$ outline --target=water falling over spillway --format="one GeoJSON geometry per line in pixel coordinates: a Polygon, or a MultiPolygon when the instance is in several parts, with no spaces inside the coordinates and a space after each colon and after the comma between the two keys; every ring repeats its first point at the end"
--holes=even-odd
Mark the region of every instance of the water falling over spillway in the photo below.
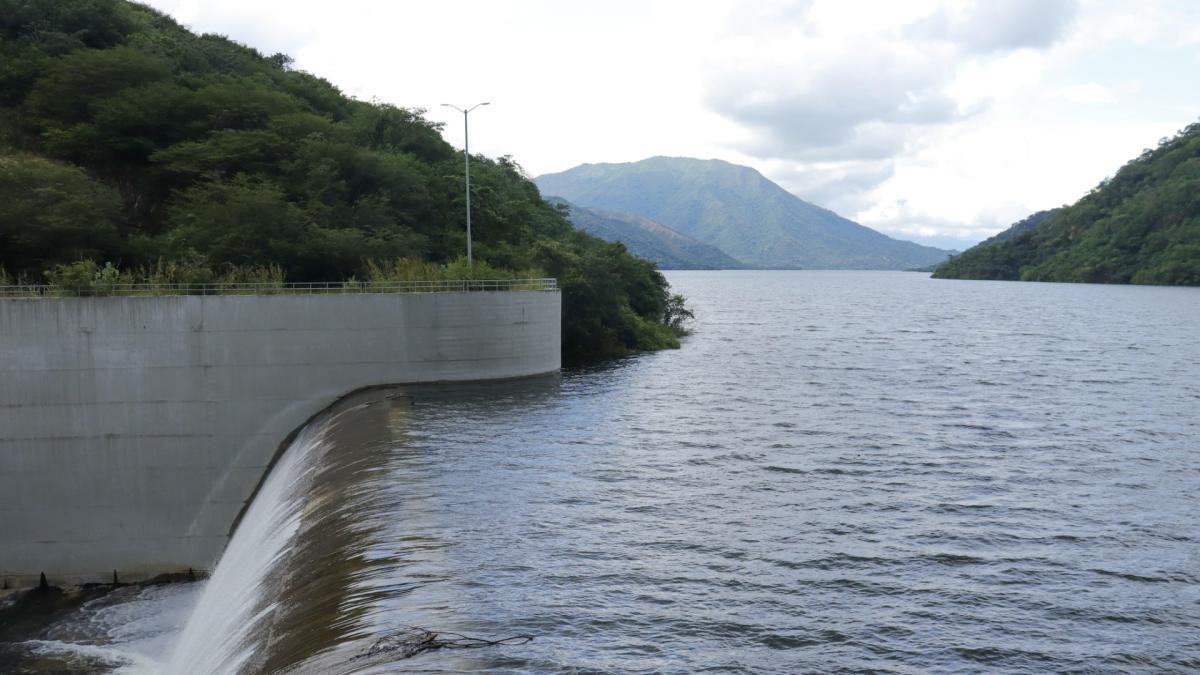
{"type": "Polygon", "coordinates": [[[171,675],[235,673],[250,665],[264,645],[255,638],[276,607],[271,598],[263,596],[264,579],[289,554],[301,521],[305,483],[311,477],[314,455],[319,453],[324,441],[319,422],[302,431],[271,472],[243,519],[179,639],[166,670],[171,675]]]}
{"type": "Polygon", "coordinates": [[[361,614],[343,605],[352,577],[370,566],[361,554],[371,529],[357,524],[368,490],[356,490],[386,456],[386,448],[407,409],[407,400],[380,392],[368,392],[345,400],[310,422],[281,455],[246,512],[175,647],[164,672],[170,675],[217,675],[288,670],[321,652],[348,649],[356,636],[370,634],[357,620],[361,614]]]}
{"type": "MultiPolygon", "coordinates": [[[[557,387],[557,379],[492,384],[428,385],[366,391],[347,397],[309,422],[278,456],[242,517],[224,554],[208,580],[194,584],[104,589],[52,626],[15,632],[18,639],[8,644],[0,638],[0,672],[109,673],[113,675],[231,675],[270,673],[341,675],[412,669],[418,671],[488,672],[488,647],[520,649],[524,639],[490,641],[473,638],[519,638],[529,632],[522,623],[472,620],[475,593],[454,589],[455,580],[473,583],[471,573],[457,568],[452,549],[481,535],[447,538],[440,534],[456,522],[446,516],[443,443],[470,426],[466,417],[438,430],[423,429],[421,418],[450,411],[467,415],[481,403],[502,410],[523,409],[557,387]]],[[[484,492],[495,488],[489,471],[459,483],[484,492]]]]}

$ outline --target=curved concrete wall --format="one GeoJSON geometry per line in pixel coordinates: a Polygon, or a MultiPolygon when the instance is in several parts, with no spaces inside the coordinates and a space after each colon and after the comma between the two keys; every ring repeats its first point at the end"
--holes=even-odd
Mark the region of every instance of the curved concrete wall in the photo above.
{"type": "Polygon", "coordinates": [[[209,570],[226,544],[233,523],[286,438],[311,417],[351,391],[375,385],[510,378],[551,372],[559,369],[561,300],[558,292],[520,291],[428,294],[89,298],[0,300],[0,576],[17,586],[31,585],[43,571],[52,583],[110,580],[114,569],[126,581],[189,569],[209,570]]]}

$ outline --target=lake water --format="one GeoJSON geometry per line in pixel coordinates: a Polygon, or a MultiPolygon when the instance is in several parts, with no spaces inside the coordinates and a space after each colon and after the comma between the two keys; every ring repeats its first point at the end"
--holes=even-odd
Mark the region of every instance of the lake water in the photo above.
{"type": "Polygon", "coordinates": [[[224,625],[269,606],[274,618],[235,643],[258,668],[295,668],[298,672],[765,673],[796,672],[1181,672],[1200,666],[1200,289],[942,281],[914,272],[668,272],[696,312],[695,332],[678,351],[648,354],[529,381],[448,387],[412,387],[352,404],[321,422],[300,498],[281,493],[279,507],[304,502],[302,523],[288,559],[241,564],[240,578],[117,592],[92,602],[6,652],[13,663],[56,662],[63,668],[150,672],[180,668],[180,654],[217,654],[224,625]],[[530,633],[533,642],[477,649],[427,651],[400,661],[387,641],[405,626],[494,638],[530,633]],[[209,601],[209,625],[184,627],[201,597],[209,601]]]}

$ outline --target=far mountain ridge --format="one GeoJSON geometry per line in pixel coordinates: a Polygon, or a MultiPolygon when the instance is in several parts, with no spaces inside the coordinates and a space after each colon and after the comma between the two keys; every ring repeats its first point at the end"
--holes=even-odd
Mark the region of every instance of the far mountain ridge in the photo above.
{"type": "Polygon", "coordinates": [[[618,241],[624,244],[630,253],[653,262],[661,269],[736,269],[747,267],[715,247],[698,241],[662,224],[638,215],[592,209],[573,204],[559,197],[548,197],[547,201],[568,208],[568,217],[577,228],[589,234],[610,241],[618,241]]]}
{"type": "Polygon", "coordinates": [[[543,175],[534,180],[544,194],[562,197],[584,207],[635,214],[650,219],[717,248],[746,265],[759,268],[906,269],[940,263],[949,256],[949,252],[891,238],[803,200],[766,178],[758,170],[717,159],[706,160],[661,156],[630,163],[585,164],[560,173],[543,175]]]}

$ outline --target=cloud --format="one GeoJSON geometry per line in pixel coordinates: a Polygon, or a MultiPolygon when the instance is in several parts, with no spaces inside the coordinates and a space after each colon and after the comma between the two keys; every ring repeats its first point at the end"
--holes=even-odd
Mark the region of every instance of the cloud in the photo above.
{"type": "Polygon", "coordinates": [[[784,139],[769,133],[745,142],[743,146],[749,154],[760,156],[770,156],[783,149],[790,150],[787,154],[791,159],[816,162],[846,160],[869,161],[889,158],[904,150],[909,138],[909,129],[904,125],[889,124],[881,122],[867,122],[855,126],[848,137],[836,145],[823,145],[805,144],[801,138],[784,139]]]}
{"type": "Polygon", "coordinates": [[[741,149],[754,156],[820,160],[837,159],[875,159],[889,156],[903,149],[912,127],[949,122],[962,116],[957,103],[944,92],[955,72],[939,49],[920,50],[901,43],[864,44],[803,38],[782,63],[769,53],[761,63],[741,64],[712,73],[707,83],[706,103],[712,111],[753,129],[757,136],[741,149]]]}
{"type": "Polygon", "coordinates": [[[705,80],[705,103],[709,110],[750,130],[750,137],[735,147],[751,157],[800,161],[878,160],[911,151],[928,129],[959,122],[988,108],[991,99],[985,95],[960,96],[964,88],[960,76],[966,68],[999,59],[1018,50],[1043,48],[1059,40],[1077,12],[1074,0],[984,0],[930,8],[908,3],[891,4],[878,18],[859,5],[818,1],[798,4],[773,3],[739,20],[737,29],[715,48],[705,80]]]}
{"type": "Polygon", "coordinates": [[[1112,90],[1099,84],[1089,83],[1064,86],[1056,92],[1056,97],[1072,103],[1087,105],[1095,105],[1111,103],[1116,100],[1116,96],[1112,90]]]}
{"type": "Polygon", "coordinates": [[[821,163],[781,163],[771,168],[770,173],[786,189],[808,201],[842,214],[853,214],[865,208],[871,201],[870,195],[874,189],[894,176],[895,166],[891,159],[880,160],[821,163]]]}
{"type": "Polygon", "coordinates": [[[906,199],[902,198],[877,204],[860,219],[862,223],[896,238],[917,240],[934,245],[962,248],[964,244],[971,245],[1005,229],[1013,223],[1032,212],[1029,208],[1016,203],[995,204],[983,209],[972,218],[960,220],[930,213],[906,199]],[[932,243],[940,238],[940,243],[932,243]]]}
{"type": "Polygon", "coordinates": [[[933,14],[914,23],[909,30],[910,38],[950,41],[973,53],[985,53],[1029,48],[1036,49],[1049,47],[1060,39],[1075,17],[1077,6],[1075,0],[975,0],[963,6],[941,8],[933,14]]]}
{"type": "MultiPolygon", "coordinates": [[[[282,52],[294,57],[320,33],[313,24],[305,25],[297,21],[282,21],[278,19],[281,8],[273,3],[249,3],[239,0],[160,0],[151,3],[197,33],[212,32],[227,36],[236,41],[250,46],[266,54],[282,52]]],[[[307,8],[302,7],[288,10],[295,13],[305,13],[307,8]]]]}

